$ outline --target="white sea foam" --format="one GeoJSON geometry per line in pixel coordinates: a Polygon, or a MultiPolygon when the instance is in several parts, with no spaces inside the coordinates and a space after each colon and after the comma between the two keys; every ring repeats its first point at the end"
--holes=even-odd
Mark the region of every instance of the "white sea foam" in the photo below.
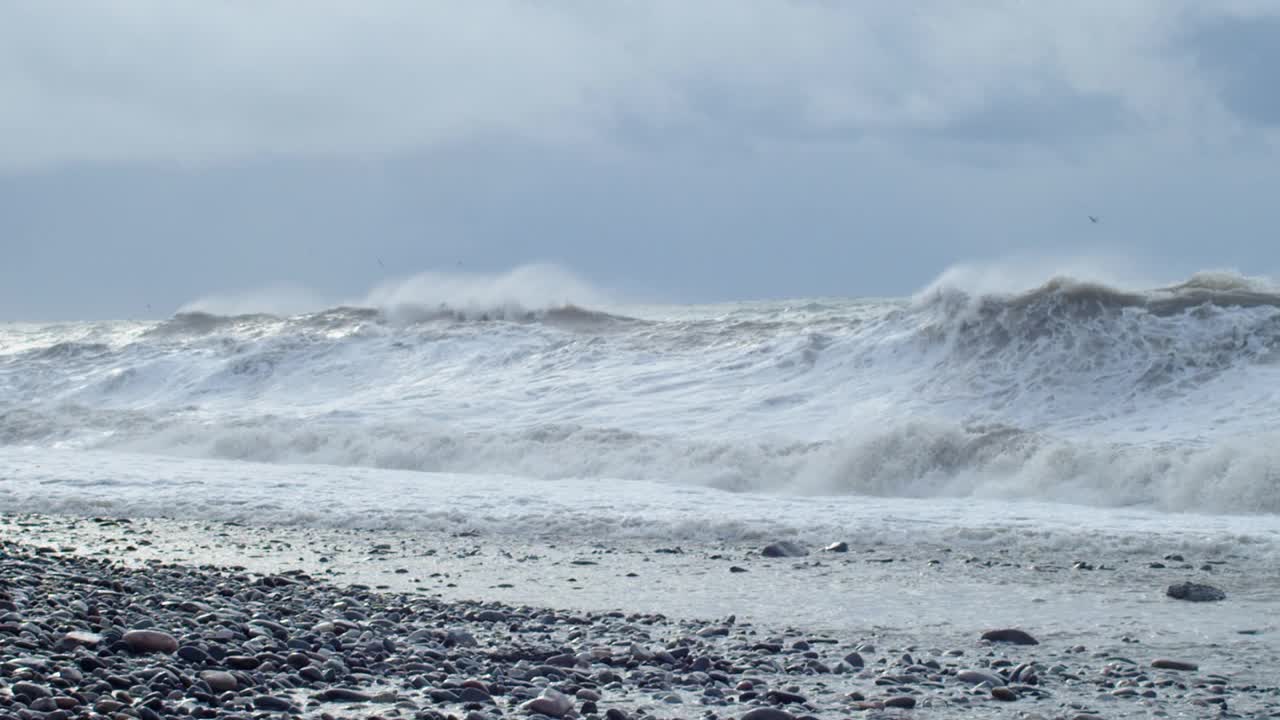
{"type": "Polygon", "coordinates": [[[823,300],[658,308],[609,305],[601,292],[552,267],[530,267],[502,275],[432,275],[389,283],[358,302],[298,315],[272,314],[273,307],[238,306],[257,314],[182,313],[162,322],[0,325],[0,444],[14,448],[116,451],[192,459],[445,473],[450,477],[506,477],[505,483],[574,482],[610,487],[615,481],[769,495],[1008,499],[1207,513],[1279,513],[1280,298],[1264,280],[1217,272],[1144,292],[1066,277],[1029,289],[976,292],[952,274],[912,300],[823,300]]]}

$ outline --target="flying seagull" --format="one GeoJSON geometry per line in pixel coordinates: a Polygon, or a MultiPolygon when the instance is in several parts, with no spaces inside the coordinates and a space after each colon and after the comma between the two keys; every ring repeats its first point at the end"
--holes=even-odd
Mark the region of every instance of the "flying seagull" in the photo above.
{"type": "Polygon", "coordinates": [[[1099,222],[1099,218],[1095,216],[1089,215],[1088,217],[1091,222],[1091,223],[1096,224],[1099,222]]]}

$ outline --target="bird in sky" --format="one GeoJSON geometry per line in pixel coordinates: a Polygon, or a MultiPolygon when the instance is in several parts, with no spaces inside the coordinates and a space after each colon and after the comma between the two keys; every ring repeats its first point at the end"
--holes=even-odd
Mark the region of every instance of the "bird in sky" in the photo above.
{"type": "Polygon", "coordinates": [[[1099,222],[1099,218],[1095,216],[1089,215],[1088,217],[1091,222],[1091,223],[1096,224],[1099,222]]]}

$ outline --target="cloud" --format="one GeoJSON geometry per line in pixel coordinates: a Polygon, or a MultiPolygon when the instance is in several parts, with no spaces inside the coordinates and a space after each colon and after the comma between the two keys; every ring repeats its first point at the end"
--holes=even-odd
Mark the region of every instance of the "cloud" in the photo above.
{"type": "Polygon", "coordinates": [[[393,154],[490,137],[604,149],[635,145],[788,142],[855,142],[917,134],[983,142],[1049,143],[1129,132],[1161,132],[1210,138],[1230,121],[1273,123],[1279,105],[1260,75],[1251,75],[1232,37],[1274,56],[1273,31],[1246,25],[1247,2],[1207,10],[1189,0],[1053,3],[1000,0],[961,4],[932,0],[904,5],[876,2],[756,2],[655,0],[647,3],[519,2],[512,0],[440,4],[393,0],[371,3],[306,0],[174,4],[161,0],[79,4],[16,0],[0,5],[0,169],[38,168],[79,162],[209,162],[248,156],[393,154]]]}
{"type": "Polygon", "coordinates": [[[1197,28],[1186,37],[1187,48],[1207,75],[1215,80],[1214,86],[1222,103],[1238,116],[1247,121],[1273,127],[1280,127],[1280,89],[1275,80],[1275,68],[1280,67],[1280,14],[1268,16],[1242,14],[1218,18],[1197,28]]]}

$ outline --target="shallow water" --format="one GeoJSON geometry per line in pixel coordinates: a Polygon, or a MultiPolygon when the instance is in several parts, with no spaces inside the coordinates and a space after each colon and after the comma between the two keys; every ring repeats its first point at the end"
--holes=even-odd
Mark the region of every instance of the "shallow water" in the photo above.
{"type": "Polygon", "coordinates": [[[1164,513],[1150,510],[1081,508],[1023,501],[770,496],[637,482],[542,481],[322,466],[283,466],[84,451],[22,451],[0,450],[0,508],[71,514],[237,521],[265,529],[158,525],[168,544],[191,547],[200,539],[232,549],[221,555],[203,550],[203,560],[235,561],[242,555],[234,543],[283,538],[300,547],[323,546],[332,562],[319,565],[316,552],[265,554],[270,561],[338,572],[345,581],[402,584],[435,572],[447,573],[454,588],[431,587],[453,597],[584,608],[656,611],[675,616],[712,618],[734,614],[762,621],[849,632],[868,631],[965,637],[992,626],[1019,625],[1072,644],[1130,635],[1172,651],[1274,651],[1280,604],[1272,592],[1279,582],[1280,519],[1270,515],[1232,516],[1164,513]],[[1179,603],[1163,596],[1165,586],[1189,578],[1226,588],[1229,602],[1212,604],[1179,603]],[[764,559],[756,552],[766,541],[795,538],[815,552],[796,559],[764,559]],[[367,549],[385,541],[395,552],[371,564],[367,549]],[[851,543],[852,553],[822,553],[818,548],[837,540],[851,543]],[[409,572],[397,576],[387,565],[392,562],[409,572]],[[1099,569],[1073,569],[1078,561],[1099,569]],[[1174,552],[1186,562],[1163,559],[1174,552]],[[730,573],[733,564],[749,572],[730,573]]]}

